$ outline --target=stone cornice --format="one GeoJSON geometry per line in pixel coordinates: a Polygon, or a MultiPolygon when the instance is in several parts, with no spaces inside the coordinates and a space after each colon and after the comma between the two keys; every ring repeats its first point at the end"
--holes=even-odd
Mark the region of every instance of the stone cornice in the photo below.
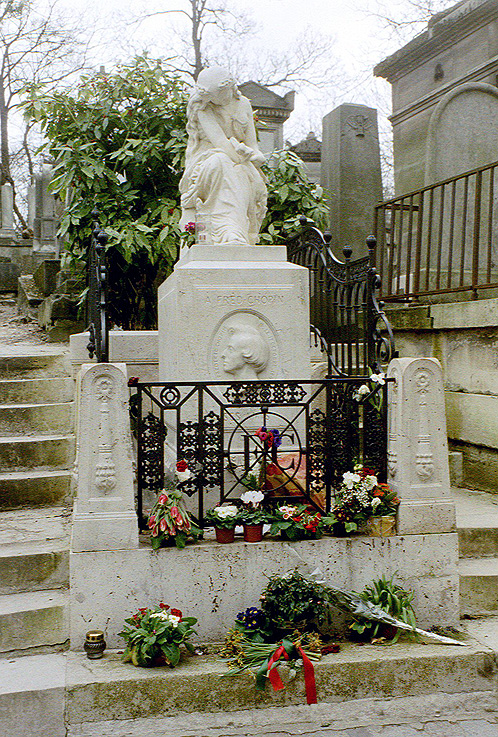
{"type": "Polygon", "coordinates": [[[474,68],[462,76],[442,86],[425,96],[417,100],[408,106],[392,114],[389,119],[393,125],[395,125],[430,107],[434,106],[446,93],[463,84],[480,81],[494,72],[498,72],[498,55],[488,60],[486,63],[474,68]]]}
{"type": "Polygon", "coordinates": [[[396,52],[382,61],[374,67],[374,76],[382,77],[392,83],[437,55],[451,46],[458,40],[465,38],[498,17],[498,3],[494,0],[488,0],[452,21],[444,17],[396,52]]]}

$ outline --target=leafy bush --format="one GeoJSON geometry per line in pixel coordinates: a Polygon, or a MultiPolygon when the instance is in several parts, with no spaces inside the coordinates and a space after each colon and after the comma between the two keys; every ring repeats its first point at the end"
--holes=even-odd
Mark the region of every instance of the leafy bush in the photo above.
{"type": "Polygon", "coordinates": [[[119,66],[114,73],[85,76],[74,89],[44,93],[43,88],[31,87],[24,107],[27,115],[40,122],[48,141],[46,150],[56,161],[52,189],[69,203],[60,231],[65,238],[68,262],[86,261],[92,223],[91,212],[96,206],[102,223],[110,237],[107,249],[110,319],[125,329],[152,328],[156,325],[156,288],[171,271],[177,258],[182,236],[178,224],[180,216],[178,186],[184,163],[187,92],[182,81],[168,72],[159,61],[138,57],[128,64],[119,66]]]}

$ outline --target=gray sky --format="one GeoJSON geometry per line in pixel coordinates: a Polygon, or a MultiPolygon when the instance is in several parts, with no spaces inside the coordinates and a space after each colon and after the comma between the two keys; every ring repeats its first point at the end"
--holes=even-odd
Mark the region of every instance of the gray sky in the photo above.
{"type": "MultiPolygon", "coordinates": [[[[286,125],[285,136],[295,142],[301,138],[312,128],[320,135],[320,121],[325,114],[342,102],[362,103],[378,107],[382,117],[381,126],[385,136],[390,128],[385,118],[390,109],[390,87],[385,81],[373,79],[371,67],[400,46],[400,41],[389,34],[375,13],[382,5],[387,6],[389,13],[400,16],[412,4],[410,0],[279,0],[228,0],[229,7],[246,11],[254,20],[256,32],[252,38],[237,41],[247,53],[249,65],[251,57],[267,50],[280,50],[283,55],[294,39],[307,28],[330,39],[330,53],[324,63],[333,64],[336,68],[331,80],[319,90],[294,84],[297,93],[295,111],[286,125]]],[[[134,16],[153,11],[188,7],[187,0],[59,0],[59,5],[68,8],[72,14],[81,12],[88,23],[94,17],[105,30],[106,46],[101,52],[102,60],[107,66],[117,59],[123,60],[147,47],[152,55],[167,55],[173,42],[172,28],[188,36],[189,29],[182,14],[169,14],[155,17],[136,26],[125,24],[134,16]]],[[[451,0],[434,0],[441,4],[452,5],[451,0]]],[[[243,74],[239,74],[239,82],[246,81],[243,74]]]]}

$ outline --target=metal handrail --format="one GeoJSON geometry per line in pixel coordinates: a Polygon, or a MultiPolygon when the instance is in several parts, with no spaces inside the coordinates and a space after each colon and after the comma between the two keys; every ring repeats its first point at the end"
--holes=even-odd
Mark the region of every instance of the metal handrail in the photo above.
{"type": "Polygon", "coordinates": [[[382,298],[387,301],[405,301],[431,295],[471,292],[472,298],[477,298],[482,290],[498,288],[498,208],[494,198],[498,190],[498,161],[431,184],[425,187],[382,202],[375,207],[374,228],[379,246],[377,250],[377,267],[382,279],[382,298]]]}

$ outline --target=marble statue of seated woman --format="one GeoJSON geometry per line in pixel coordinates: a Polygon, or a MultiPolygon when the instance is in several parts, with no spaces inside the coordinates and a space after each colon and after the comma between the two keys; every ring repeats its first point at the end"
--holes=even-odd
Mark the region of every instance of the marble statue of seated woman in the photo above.
{"type": "Polygon", "coordinates": [[[240,245],[253,245],[257,243],[259,231],[266,212],[267,191],[264,177],[260,169],[266,158],[258,148],[251,104],[248,99],[242,96],[229,72],[221,67],[211,67],[201,72],[189,100],[187,110],[187,126],[188,140],[185,171],[180,183],[182,213],[181,226],[185,226],[188,222],[202,222],[208,227],[206,241],[215,244],[240,245]]]}

